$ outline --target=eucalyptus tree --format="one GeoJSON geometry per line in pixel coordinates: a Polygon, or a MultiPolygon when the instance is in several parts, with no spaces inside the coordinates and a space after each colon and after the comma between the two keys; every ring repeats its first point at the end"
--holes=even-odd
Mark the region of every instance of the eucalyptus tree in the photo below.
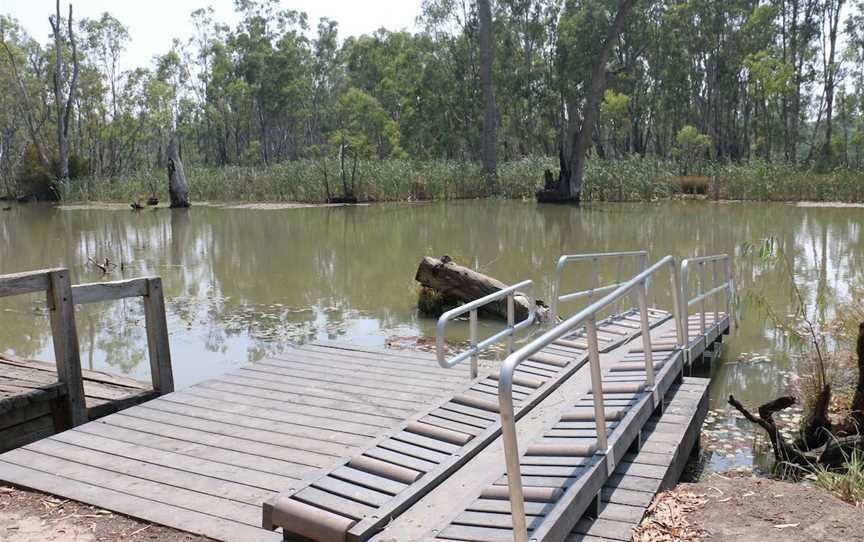
{"type": "Polygon", "coordinates": [[[57,176],[60,181],[69,181],[69,155],[70,151],[69,134],[72,110],[78,83],[79,63],[76,38],[74,32],[72,4],[69,4],[68,16],[67,20],[68,30],[65,36],[60,11],[60,0],[56,0],[56,8],[55,15],[49,18],[53,33],[55,62],[54,66],[53,81],[58,149],[58,155],[57,176]],[[64,58],[65,46],[67,39],[71,53],[71,73],[67,78],[64,58]]]}
{"type": "Polygon", "coordinates": [[[559,25],[559,71],[562,75],[563,95],[567,119],[567,129],[559,147],[559,158],[560,168],[557,187],[548,187],[536,195],[539,201],[569,202],[580,204],[585,163],[600,105],[606,85],[609,67],[607,63],[621,33],[625,26],[628,15],[637,0],[620,0],[614,8],[600,0],[594,3],[589,3],[567,0],[559,25]]]}

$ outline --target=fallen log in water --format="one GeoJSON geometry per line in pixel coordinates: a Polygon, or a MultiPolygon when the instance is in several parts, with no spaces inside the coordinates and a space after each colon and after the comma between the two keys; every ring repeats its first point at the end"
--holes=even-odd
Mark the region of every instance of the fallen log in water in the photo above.
{"type": "MultiPolygon", "coordinates": [[[[425,307],[423,312],[440,314],[449,308],[478,299],[506,288],[508,285],[494,278],[455,263],[446,255],[440,259],[425,257],[419,265],[414,279],[425,288],[431,290],[436,302],[434,307],[425,307]]],[[[528,317],[531,302],[530,298],[520,292],[514,296],[515,316],[516,323],[528,317]]],[[[507,302],[505,297],[499,301],[488,304],[482,312],[503,319],[507,318],[507,302]]],[[[548,309],[542,301],[536,299],[538,320],[543,321],[547,317],[548,309]]]]}

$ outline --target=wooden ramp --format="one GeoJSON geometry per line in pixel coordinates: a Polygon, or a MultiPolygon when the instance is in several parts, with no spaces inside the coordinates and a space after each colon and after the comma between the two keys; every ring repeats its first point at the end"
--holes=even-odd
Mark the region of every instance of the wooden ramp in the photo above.
{"type": "MultiPolygon", "coordinates": [[[[458,469],[500,435],[501,427],[498,411],[497,374],[480,376],[457,393],[396,427],[361,452],[352,456],[293,490],[287,491],[265,505],[263,524],[268,528],[282,527],[284,531],[301,538],[320,540],[367,540],[385,525],[458,469]]],[[[581,330],[547,347],[533,357],[516,372],[515,391],[519,410],[517,418],[525,415],[586,363],[588,347],[581,330]]],[[[639,313],[629,311],[620,316],[602,321],[598,326],[604,352],[614,350],[639,334],[639,313]]],[[[649,325],[659,325],[671,317],[664,311],[652,310],[648,314],[649,325]]]]}
{"type": "MultiPolygon", "coordinates": [[[[545,535],[535,531],[549,519],[562,530],[549,538],[564,540],[578,532],[581,515],[596,505],[595,495],[610,493],[602,486],[620,481],[617,474],[608,479],[598,468],[605,456],[569,456],[543,452],[542,446],[590,446],[596,436],[593,422],[585,417],[592,411],[587,365],[571,377],[517,425],[523,446],[522,467],[523,484],[527,496],[526,509],[531,527],[529,539],[544,540],[545,535]],[[542,447],[530,455],[523,452],[535,445],[542,447]],[[556,523],[559,517],[568,517],[568,522],[556,523]]],[[[371,538],[376,542],[418,540],[513,541],[502,445],[499,438],[452,476],[388,524],[386,528],[371,538]]],[[[638,444],[642,428],[654,428],[651,392],[624,388],[644,380],[644,371],[634,370],[640,363],[644,369],[644,358],[638,340],[600,355],[605,379],[610,387],[605,390],[609,440],[618,469],[630,468],[627,474],[640,477],[621,486],[615,499],[631,500],[632,505],[646,506],[659,486],[642,479],[651,471],[652,480],[657,474],[656,463],[668,460],[668,465],[681,463],[681,453],[672,451],[687,445],[677,443],[679,436],[658,436],[652,442],[663,439],[664,445],[644,444],[642,450],[662,455],[652,456],[642,452],[634,463],[653,462],[653,467],[625,466],[634,462],[631,446],[638,444]]],[[[657,346],[654,355],[658,393],[674,398],[669,389],[675,389],[682,376],[684,352],[657,346]]],[[[694,437],[700,432],[701,420],[684,414],[684,409],[676,405],[664,424],[675,424],[675,429],[694,437]]],[[[672,321],[657,326],[651,333],[655,342],[675,328],[672,321]]]]}
{"type": "Polygon", "coordinates": [[[699,434],[708,409],[708,379],[687,377],[679,384],[675,384],[668,394],[664,404],[663,413],[653,416],[643,430],[640,451],[627,454],[618,466],[613,475],[602,488],[599,506],[594,517],[585,517],[576,525],[567,541],[578,542],[631,541],[632,530],[639,525],[648,506],[656,493],[675,486],[693,452],[698,450],[699,434]]]}

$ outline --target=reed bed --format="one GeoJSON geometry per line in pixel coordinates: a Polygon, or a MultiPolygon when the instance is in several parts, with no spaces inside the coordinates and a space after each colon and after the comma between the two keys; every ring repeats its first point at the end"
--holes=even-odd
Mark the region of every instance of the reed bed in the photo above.
{"type": "MultiPolygon", "coordinates": [[[[864,172],[842,169],[821,173],[800,165],[755,161],[744,163],[705,163],[685,177],[679,163],[649,158],[630,157],[616,160],[589,159],[586,166],[583,201],[649,201],[674,197],[689,192],[722,199],[764,201],[835,201],[855,203],[864,202],[864,172]]],[[[497,190],[493,192],[478,163],[449,160],[422,160],[402,159],[372,160],[359,163],[355,177],[355,195],[362,201],[405,201],[459,199],[495,196],[513,199],[530,198],[542,187],[544,169],[551,169],[557,176],[557,159],[550,157],[527,157],[523,159],[501,163],[498,169],[497,190]]],[[[219,167],[189,166],[186,170],[193,201],[272,202],[324,202],[329,196],[343,193],[338,161],[298,160],[264,167],[219,167]]],[[[165,172],[155,169],[117,177],[74,179],[60,189],[65,201],[133,201],[153,194],[167,200],[165,172]]]]}

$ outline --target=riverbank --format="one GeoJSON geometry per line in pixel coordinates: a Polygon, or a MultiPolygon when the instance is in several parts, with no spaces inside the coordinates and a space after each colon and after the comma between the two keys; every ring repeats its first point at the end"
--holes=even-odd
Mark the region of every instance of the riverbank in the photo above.
{"type": "MultiPolygon", "coordinates": [[[[686,175],[680,163],[649,158],[632,157],[618,160],[591,159],[587,162],[583,195],[584,201],[651,201],[694,192],[721,199],[761,201],[831,201],[851,203],[864,202],[864,172],[840,169],[827,173],[819,173],[809,167],[759,161],[742,164],[707,163],[686,175]]],[[[337,161],[298,160],[265,167],[228,166],[220,168],[188,166],[187,171],[193,201],[232,202],[282,202],[319,203],[342,193],[343,185],[337,161]]],[[[493,194],[478,164],[448,160],[387,159],[360,162],[355,176],[354,191],[359,201],[417,201],[463,199],[489,197],[493,194]]],[[[59,190],[65,202],[129,202],[154,194],[167,201],[165,172],[156,169],[110,178],[76,178],[59,190]]],[[[542,187],[544,170],[557,171],[557,159],[550,157],[528,157],[520,160],[500,163],[496,196],[510,199],[531,198],[542,187]]],[[[350,171],[346,183],[351,186],[350,171]]]]}
{"type": "Polygon", "coordinates": [[[747,475],[731,475],[713,474],[698,483],[685,483],[656,497],[633,540],[639,542],[678,541],[682,542],[711,541],[761,542],[768,540],[775,542],[794,542],[809,540],[845,542],[862,538],[862,514],[861,510],[808,483],[790,483],[747,475]]]}

